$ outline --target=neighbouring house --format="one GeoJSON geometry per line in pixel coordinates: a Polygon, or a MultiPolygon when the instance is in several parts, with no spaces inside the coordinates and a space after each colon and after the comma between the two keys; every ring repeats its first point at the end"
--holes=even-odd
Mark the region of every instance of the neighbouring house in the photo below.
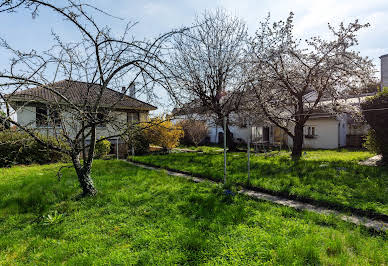
{"type": "Polygon", "coordinates": [[[388,87],[388,54],[386,54],[381,56],[380,55],[381,67],[381,89],[385,87],[388,87]]]}
{"type": "MultiPolygon", "coordinates": [[[[331,113],[318,108],[306,123],[304,129],[304,148],[321,149],[333,149],[341,147],[362,147],[363,139],[367,133],[369,128],[365,122],[361,122],[353,118],[349,113],[331,113]]],[[[254,122],[251,127],[246,126],[248,122],[234,114],[235,121],[240,120],[229,127],[236,142],[241,143],[246,143],[251,135],[252,142],[279,146],[280,145],[292,147],[292,138],[287,135],[283,130],[269,122],[254,122]]],[[[189,113],[184,113],[178,109],[174,109],[173,114],[176,121],[191,119],[201,120],[207,123],[209,130],[207,141],[211,143],[223,143],[223,128],[217,125],[212,117],[203,113],[191,109],[189,113]]],[[[342,102],[351,105],[355,105],[359,106],[367,97],[374,95],[374,93],[368,93],[360,95],[354,96],[341,99],[342,102]]],[[[321,104],[329,103],[330,99],[322,99],[321,104]]],[[[312,101],[313,96],[309,95],[312,101]]]]}
{"type": "MultiPolygon", "coordinates": [[[[323,109],[318,108],[306,123],[304,129],[304,148],[321,149],[333,149],[341,147],[351,147],[360,148],[370,127],[364,122],[354,118],[350,112],[337,113],[331,113],[323,109]]],[[[262,143],[277,144],[281,143],[289,147],[292,147],[292,139],[282,130],[273,124],[259,120],[253,123],[250,131],[244,118],[242,118],[237,115],[233,115],[236,122],[230,129],[233,134],[234,138],[237,142],[246,142],[251,134],[253,142],[262,143]]],[[[222,143],[223,139],[223,128],[214,124],[214,119],[203,110],[192,108],[183,112],[179,109],[174,109],[173,113],[178,121],[191,118],[202,120],[207,122],[209,129],[208,141],[212,143],[222,143]]],[[[372,96],[377,92],[368,92],[358,95],[351,95],[338,100],[340,103],[352,106],[357,107],[368,97],[372,96]]],[[[380,57],[381,61],[381,88],[388,87],[388,54],[380,57]]],[[[306,95],[306,104],[315,100],[314,92],[306,95]]],[[[321,100],[320,105],[331,104],[331,98],[325,98],[321,100]]]]}
{"type": "MultiPolygon", "coordinates": [[[[207,143],[223,143],[224,134],[222,126],[217,125],[215,116],[206,111],[206,108],[196,106],[196,105],[192,103],[188,104],[182,108],[174,108],[171,114],[175,123],[184,120],[192,119],[206,122],[208,129],[208,134],[207,138],[202,142],[207,143]]],[[[249,130],[244,120],[232,113],[230,119],[239,123],[233,123],[229,127],[234,139],[238,143],[246,143],[250,135],[249,130]]]]}
{"type": "MultiPolygon", "coordinates": [[[[357,120],[348,113],[337,114],[323,113],[314,114],[306,123],[305,128],[305,133],[304,146],[307,148],[327,148],[329,149],[341,147],[361,147],[365,137],[368,133],[369,127],[366,122],[357,120]]],[[[366,98],[376,94],[376,92],[370,92],[359,95],[351,96],[341,99],[342,103],[360,107],[360,103],[366,100],[366,98]]],[[[381,63],[381,84],[380,82],[381,89],[384,87],[388,87],[388,54],[387,54],[380,57],[381,63]]],[[[323,99],[321,102],[325,105],[325,100],[328,104],[331,99],[323,99]]],[[[308,100],[313,101],[313,96],[308,100]]]]}
{"type": "MultiPolygon", "coordinates": [[[[353,147],[358,148],[362,147],[363,139],[367,133],[369,128],[367,124],[354,118],[351,113],[347,112],[333,113],[327,111],[323,108],[317,108],[307,121],[304,127],[304,148],[320,149],[333,149],[343,147],[353,147]]],[[[366,98],[375,94],[376,93],[365,93],[363,94],[345,97],[336,100],[342,104],[359,108],[361,103],[366,100],[366,98]]],[[[331,104],[331,98],[325,98],[320,101],[320,106],[323,106],[331,104]]],[[[314,95],[306,95],[307,102],[313,102],[315,99],[314,95]]],[[[292,139],[288,137],[288,144],[292,146],[292,139]]]]}
{"type": "MultiPolygon", "coordinates": [[[[53,110],[49,107],[54,103],[61,105],[57,95],[50,91],[41,87],[35,87],[8,95],[8,99],[17,116],[16,120],[21,125],[35,130],[42,134],[49,135],[54,135],[59,134],[62,125],[73,124],[70,128],[78,123],[77,118],[69,112],[66,112],[66,107],[65,105],[61,114],[53,110]]],[[[156,107],[112,89],[106,89],[101,98],[100,104],[101,108],[109,109],[113,116],[124,125],[128,123],[148,121],[149,112],[157,109],[156,107]]],[[[94,84],[78,81],[68,80],[64,80],[49,85],[67,97],[71,103],[82,105],[86,103],[92,105],[95,101],[95,97],[101,87],[99,84],[94,84]]],[[[113,136],[118,127],[108,124],[102,124],[97,127],[96,133],[98,138],[101,136],[113,136]]],[[[119,138],[109,139],[112,144],[112,153],[118,150],[120,155],[124,156],[128,151],[127,146],[123,140],[119,138]]],[[[85,141],[87,144],[90,140],[87,137],[85,141]]],[[[133,97],[133,92],[130,93],[133,97]]]]}

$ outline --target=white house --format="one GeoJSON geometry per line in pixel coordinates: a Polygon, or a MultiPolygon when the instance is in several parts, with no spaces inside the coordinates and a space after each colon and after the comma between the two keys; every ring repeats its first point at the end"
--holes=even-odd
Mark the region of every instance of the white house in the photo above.
{"type": "MultiPolygon", "coordinates": [[[[322,149],[333,149],[341,147],[361,147],[363,138],[367,133],[369,128],[367,124],[355,121],[349,113],[345,113],[335,114],[317,110],[306,123],[304,129],[304,142],[303,144],[305,148],[322,149]]],[[[230,129],[234,137],[237,142],[246,142],[251,134],[253,141],[267,143],[277,143],[281,142],[290,147],[292,146],[292,139],[281,129],[270,123],[261,122],[263,123],[256,123],[252,126],[251,133],[249,128],[241,125],[246,125],[246,123],[237,123],[241,126],[231,126],[230,129]]],[[[177,119],[185,119],[194,117],[196,119],[207,121],[209,129],[209,135],[208,140],[212,143],[222,143],[223,131],[222,127],[215,125],[212,119],[205,115],[192,113],[189,115],[180,115],[177,119]]],[[[339,100],[340,103],[349,105],[358,106],[367,98],[376,93],[366,93],[364,94],[345,97],[339,100]]],[[[380,57],[381,61],[381,87],[388,87],[388,54],[380,57]]],[[[314,93],[310,93],[306,98],[306,103],[315,101],[315,97],[314,93]]],[[[327,98],[321,100],[320,105],[330,104],[331,100],[327,98]]]]}
{"type": "MultiPolygon", "coordinates": [[[[317,110],[307,121],[304,127],[304,141],[303,146],[306,148],[319,149],[317,148],[326,149],[333,149],[343,147],[361,147],[362,139],[368,132],[368,126],[364,123],[355,121],[349,113],[331,113],[317,110]]],[[[373,95],[376,93],[365,93],[365,94],[347,97],[337,100],[343,104],[350,105],[359,108],[360,104],[368,97],[373,95]]],[[[320,103],[322,105],[332,104],[329,99],[322,99],[320,103]]],[[[292,139],[288,137],[288,144],[292,146],[292,139]]],[[[310,101],[315,101],[314,97],[311,97],[310,101]]]]}
{"type": "MultiPolygon", "coordinates": [[[[49,107],[54,103],[62,106],[55,94],[49,90],[41,87],[36,87],[23,90],[7,96],[8,100],[13,108],[16,112],[16,121],[22,126],[30,128],[43,134],[52,136],[60,133],[61,126],[69,125],[70,131],[79,124],[78,118],[67,109],[64,103],[61,113],[49,107]]],[[[142,122],[148,120],[149,111],[156,110],[156,107],[134,98],[111,89],[106,89],[102,95],[100,103],[102,109],[109,109],[111,116],[115,117],[119,124],[126,125],[127,123],[139,121],[142,122]]],[[[91,103],[95,101],[95,97],[98,93],[100,85],[78,81],[68,80],[63,80],[50,85],[61,91],[69,100],[69,102],[76,104],[82,104],[86,101],[91,103]]],[[[118,128],[110,124],[102,124],[97,127],[96,133],[98,138],[101,136],[113,136],[118,128]]],[[[113,146],[117,143],[122,144],[123,141],[116,139],[111,139],[113,146]]],[[[122,153],[125,153],[125,149],[126,145],[119,145],[122,153]]],[[[88,142],[88,136],[85,141],[88,142]]]]}

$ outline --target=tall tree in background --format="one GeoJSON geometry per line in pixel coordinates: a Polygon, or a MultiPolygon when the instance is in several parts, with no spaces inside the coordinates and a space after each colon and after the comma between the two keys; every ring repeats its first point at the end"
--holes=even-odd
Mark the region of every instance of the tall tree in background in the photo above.
{"type": "Polygon", "coordinates": [[[251,76],[253,80],[251,84],[259,109],[267,118],[271,122],[285,131],[293,140],[292,156],[297,159],[302,155],[303,135],[303,128],[309,117],[320,107],[320,101],[325,97],[329,98],[334,104],[325,108],[335,109],[335,101],[345,94],[345,90],[356,91],[373,82],[374,68],[370,60],[360,56],[358,52],[351,50],[358,43],[356,34],[360,30],[369,26],[368,24],[360,24],[357,20],[349,25],[340,24],[338,28],[334,28],[329,23],[329,29],[333,37],[326,40],[319,37],[314,37],[303,42],[296,39],[293,34],[293,14],[291,13],[287,20],[271,24],[269,16],[265,21],[260,23],[260,26],[251,42],[251,48],[250,52],[252,63],[251,76]]]}
{"type": "Polygon", "coordinates": [[[192,28],[182,34],[175,35],[168,71],[173,80],[170,94],[181,110],[186,108],[190,111],[200,110],[214,119],[217,125],[223,127],[223,120],[226,115],[228,119],[227,130],[226,129],[228,147],[232,150],[236,148],[230,129],[231,114],[238,111],[245,89],[244,83],[246,75],[245,66],[245,52],[247,36],[246,25],[239,19],[231,16],[221,10],[213,12],[205,12],[201,17],[197,17],[192,28]]]}
{"type": "MultiPolygon", "coordinates": [[[[9,68],[0,72],[0,97],[7,105],[21,90],[33,87],[41,88],[50,99],[46,103],[57,116],[58,127],[54,127],[54,134],[58,141],[58,146],[54,143],[46,143],[37,130],[31,127],[19,124],[9,112],[5,118],[7,122],[21,130],[26,132],[38,142],[56,151],[64,153],[70,156],[77,174],[82,191],[82,196],[95,195],[97,191],[92,181],[91,174],[95,145],[97,140],[96,128],[103,125],[110,124],[115,130],[105,139],[119,137],[126,133],[128,128],[127,121],[120,121],[113,111],[121,101],[131,84],[137,84],[138,94],[143,93],[149,97],[154,96],[152,84],[160,84],[165,81],[159,70],[161,62],[159,56],[165,40],[171,36],[174,32],[167,33],[152,41],[138,41],[128,34],[134,24],[128,24],[122,35],[116,36],[108,26],[98,24],[93,16],[111,16],[102,10],[77,0],[57,1],[39,0],[2,0],[0,4],[0,13],[9,12],[21,12],[26,11],[32,13],[32,17],[37,19],[41,9],[47,9],[58,19],[72,26],[79,35],[70,41],[64,41],[58,33],[52,33],[55,44],[49,49],[40,53],[36,50],[20,51],[10,46],[4,39],[1,43],[2,47],[13,55],[9,68]],[[59,86],[59,84],[67,84],[73,80],[82,81],[86,88],[83,99],[74,99],[66,86],[59,86]],[[110,87],[123,93],[121,97],[111,98],[110,102],[103,100],[105,95],[111,93],[110,87]],[[67,146],[59,145],[62,141],[66,142],[67,146]],[[61,119],[62,115],[66,115],[66,119],[61,119]],[[79,160],[83,153],[83,161],[79,160]],[[86,138],[89,142],[85,143],[86,138]]],[[[34,98],[26,98],[33,102],[34,98]]]]}
{"type": "Polygon", "coordinates": [[[197,147],[208,135],[209,134],[209,130],[207,125],[205,121],[198,120],[194,119],[185,119],[187,120],[180,121],[177,125],[181,126],[184,132],[184,141],[188,144],[193,144],[197,147]]]}

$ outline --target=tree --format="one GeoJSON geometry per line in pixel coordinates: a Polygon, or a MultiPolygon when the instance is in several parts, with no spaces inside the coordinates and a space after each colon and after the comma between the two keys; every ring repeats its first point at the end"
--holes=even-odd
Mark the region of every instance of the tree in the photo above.
{"type": "Polygon", "coordinates": [[[193,26],[182,34],[175,35],[169,65],[167,70],[172,79],[172,85],[169,89],[170,94],[181,110],[188,108],[190,113],[194,106],[210,119],[214,120],[217,125],[223,127],[223,120],[226,115],[228,119],[226,133],[229,150],[234,150],[236,146],[230,130],[231,114],[238,112],[239,106],[246,87],[244,83],[246,78],[245,64],[245,52],[247,36],[246,26],[242,21],[229,15],[220,9],[213,13],[205,12],[202,17],[197,17],[193,26]]]}
{"type": "MultiPolygon", "coordinates": [[[[141,125],[137,124],[128,130],[128,132],[123,137],[132,155],[137,154],[135,155],[140,155],[145,154],[149,152],[149,141],[147,137],[144,129],[141,125]]],[[[149,126],[152,126],[152,124],[148,123],[144,126],[146,130],[149,126]]]]}
{"type": "Polygon", "coordinates": [[[0,97],[7,105],[23,89],[34,87],[42,88],[50,95],[50,99],[45,102],[51,114],[55,114],[55,121],[48,115],[43,118],[56,125],[53,134],[59,141],[64,141],[69,145],[67,149],[53,143],[46,143],[33,128],[21,124],[14,120],[11,113],[5,118],[20,130],[25,131],[38,142],[53,150],[69,155],[75,168],[82,191],[81,196],[95,195],[97,191],[91,177],[91,172],[96,141],[123,136],[128,129],[127,121],[120,120],[114,112],[115,106],[119,104],[132,84],[137,84],[137,91],[146,95],[150,98],[154,97],[153,88],[155,84],[162,84],[166,81],[160,71],[162,62],[160,58],[161,51],[165,42],[174,32],[170,32],[150,41],[138,41],[128,35],[135,24],[127,24],[122,35],[116,37],[108,26],[100,26],[92,17],[96,15],[112,16],[87,3],[75,0],[70,0],[57,2],[42,0],[17,0],[13,1],[3,0],[0,5],[0,12],[17,12],[25,10],[32,13],[33,18],[37,18],[41,9],[46,9],[73,27],[79,35],[70,41],[64,41],[58,33],[53,32],[54,45],[46,51],[40,52],[36,50],[26,51],[20,51],[10,46],[6,40],[1,39],[1,46],[13,54],[9,69],[0,72],[0,97]],[[68,95],[68,89],[58,85],[58,79],[65,83],[79,79],[86,87],[86,93],[82,99],[74,99],[68,95]],[[114,128],[112,133],[105,138],[97,140],[96,128],[107,123],[114,128]],[[124,87],[121,97],[106,101],[103,96],[111,92],[110,88],[120,90],[124,87]],[[81,153],[83,158],[81,162],[81,153]]]}
{"type": "Polygon", "coordinates": [[[377,152],[382,153],[382,162],[388,165],[388,142],[387,138],[388,132],[388,90],[386,89],[374,95],[376,96],[371,97],[361,104],[362,112],[364,117],[367,122],[371,127],[371,131],[368,137],[367,143],[375,148],[377,152]]]}
{"type": "Polygon", "coordinates": [[[356,91],[360,88],[365,88],[367,84],[373,83],[374,68],[370,60],[360,56],[358,52],[351,50],[358,43],[356,34],[360,30],[369,26],[368,24],[360,24],[358,20],[345,26],[342,22],[337,30],[329,24],[329,29],[334,37],[326,41],[320,37],[314,37],[303,42],[294,38],[293,31],[293,14],[291,13],[287,20],[271,24],[269,17],[261,23],[250,43],[250,51],[252,63],[251,76],[253,80],[251,84],[252,94],[256,96],[257,107],[266,117],[271,122],[286,132],[293,139],[292,157],[296,159],[302,155],[303,136],[303,127],[311,115],[319,109],[325,108],[336,112],[336,101],[343,96],[346,90],[356,91]],[[325,98],[334,103],[323,107],[320,101],[325,98]],[[289,125],[293,125],[293,130],[289,125]]]}
{"type": "Polygon", "coordinates": [[[144,126],[144,131],[148,140],[152,144],[160,146],[165,150],[171,150],[179,145],[179,140],[185,135],[181,127],[173,124],[170,120],[162,117],[157,117],[150,120],[152,125],[146,124],[144,126]]]}
{"type": "Polygon", "coordinates": [[[207,136],[209,132],[206,122],[200,120],[188,119],[186,120],[180,121],[178,125],[181,126],[184,132],[184,135],[188,142],[193,144],[197,147],[207,136]]]}

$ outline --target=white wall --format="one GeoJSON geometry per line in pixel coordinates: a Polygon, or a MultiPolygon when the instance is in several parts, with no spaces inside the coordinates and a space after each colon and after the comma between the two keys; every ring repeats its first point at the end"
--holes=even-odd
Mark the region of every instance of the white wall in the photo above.
{"type": "MultiPolygon", "coordinates": [[[[206,121],[209,131],[208,135],[211,143],[218,143],[218,135],[221,131],[223,134],[223,128],[219,126],[214,125],[214,122],[209,117],[202,115],[194,114],[190,114],[192,115],[183,115],[175,117],[173,121],[175,123],[177,123],[183,120],[190,119],[194,119],[199,120],[206,121]]],[[[234,139],[236,140],[239,138],[243,140],[245,142],[247,142],[250,134],[249,133],[249,129],[248,127],[242,128],[235,126],[229,126],[230,130],[233,134],[234,139]]]]}
{"type": "MultiPolygon", "coordinates": [[[[44,127],[36,128],[36,107],[26,106],[17,110],[17,122],[24,126],[37,129],[41,133],[45,135],[55,135],[59,134],[61,129],[59,128],[54,129],[53,127],[44,127]]],[[[108,124],[106,127],[99,127],[96,131],[98,139],[101,136],[111,136],[117,134],[117,126],[121,125],[124,127],[127,122],[127,112],[113,112],[112,116],[116,118],[115,124],[117,124],[116,127],[108,124]]],[[[65,113],[61,116],[66,119],[70,122],[66,125],[66,121],[65,123],[66,129],[69,131],[70,135],[79,129],[74,129],[74,124],[79,128],[79,123],[73,123],[70,113],[65,113]]],[[[142,112],[139,116],[141,122],[147,121],[148,117],[148,112],[142,112]]]]}
{"type": "MultiPolygon", "coordinates": [[[[233,134],[234,139],[237,141],[239,138],[243,140],[243,142],[247,142],[250,134],[249,133],[249,129],[248,127],[244,128],[242,128],[235,126],[230,126],[230,130],[233,134]]],[[[218,143],[218,135],[221,131],[223,134],[223,128],[222,128],[218,126],[209,126],[209,132],[210,142],[213,143],[218,143]]]]}
{"type": "Polygon", "coordinates": [[[384,55],[380,57],[381,61],[381,82],[383,87],[388,87],[388,55],[384,55]]]}
{"type": "Polygon", "coordinates": [[[122,125],[124,128],[127,123],[127,113],[123,112],[112,112],[111,114],[115,119],[115,123],[116,127],[111,126],[113,125],[107,124],[106,127],[101,127],[97,128],[96,132],[97,136],[97,139],[101,137],[102,136],[106,137],[115,135],[118,133],[117,126],[118,126],[122,125]]]}
{"type": "Polygon", "coordinates": [[[25,126],[29,126],[33,128],[36,126],[36,122],[35,124],[36,118],[36,107],[26,106],[17,110],[16,115],[17,113],[17,122],[22,125],[25,126]]]}
{"type": "MultiPolygon", "coordinates": [[[[338,148],[339,138],[338,127],[340,122],[332,118],[323,118],[319,119],[312,119],[307,121],[305,127],[312,126],[316,127],[315,131],[316,137],[312,139],[304,138],[304,147],[307,148],[319,149],[317,148],[326,149],[333,149],[338,148]]],[[[346,133],[343,140],[343,145],[347,144],[346,143],[346,133]]],[[[345,128],[346,130],[346,125],[345,128]]]]}
{"type": "Polygon", "coordinates": [[[348,130],[347,123],[347,116],[345,115],[339,119],[339,138],[340,138],[339,141],[340,147],[344,147],[348,144],[346,142],[347,130],[348,130]]]}

